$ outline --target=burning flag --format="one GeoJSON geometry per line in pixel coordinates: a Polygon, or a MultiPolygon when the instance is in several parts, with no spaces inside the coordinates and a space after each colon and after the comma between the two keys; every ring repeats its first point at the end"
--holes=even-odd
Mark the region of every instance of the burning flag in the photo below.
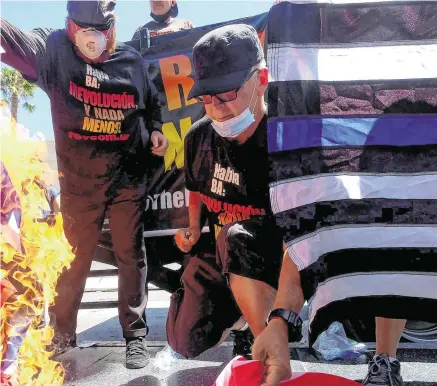
{"type": "Polygon", "coordinates": [[[1,192],[0,196],[1,204],[1,226],[0,241],[2,248],[2,270],[0,271],[1,287],[1,295],[0,304],[2,325],[1,326],[1,349],[2,355],[1,362],[2,384],[9,385],[12,377],[17,373],[17,365],[18,351],[30,323],[22,318],[20,318],[19,311],[25,311],[24,307],[17,308],[8,306],[10,303],[14,302],[13,297],[17,294],[17,289],[11,282],[15,265],[9,257],[8,252],[14,254],[17,252],[22,254],[22,247],[19,233],[19,229],[21,221],[21,208],[19,200],[6,169],[0,160],[0,172],[1,192]],[[9,264],[5,263],[9,260],[9,264]]]}
{"type": "Polygon", "coordinates": [[[2,299],[1,304],[1,357],[2,383],[9,377],[11,384],[46,386],[62,385],[64,372],[60,364],[50,359],[52,354],[48,349],[54,334],[52,328],[49,324],[48,307],[54,300],[57,279],[64,268],[69,268],[74,256],[63,232],[62,219],[60,215],[53,215],[55,221],[40,221],[47,203],[45,195],[39,183],[50,171],[47,165],[40,162],[46,148],[33,141],[24,141],[18,137],[13,123],[5,111],[6,107],[2,105],[0,113],[1,142],[2,146],[1,161],[1,227],[0,237],[2,299]]]}

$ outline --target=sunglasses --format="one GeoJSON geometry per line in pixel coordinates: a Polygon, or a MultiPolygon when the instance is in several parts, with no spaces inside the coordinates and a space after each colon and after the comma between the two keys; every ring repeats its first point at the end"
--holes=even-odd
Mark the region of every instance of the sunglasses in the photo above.
{"type": "Polygon", "coordinates": [[[111,22],[105,25],[93,25],[80,23],[72,19],[71,19],[75,25],[82,29],[94,29],[98,31],[104,32],[109,30],[112,26],[115,23],[111,22]]]}
{"type": "Polygon", "coordinates": [[[225,103],[230,102],[238,98],[238,92],[244,85],[253,75],[257,70],[256,68],[251,70],[249,74],[246,78],[243,83],[239,88],[225,92],[211,95],[202,95],[194,98],[199,102],[205,104],[211,104],[212,102],[212,98],[214,97],[222,103],[225,103]]]}

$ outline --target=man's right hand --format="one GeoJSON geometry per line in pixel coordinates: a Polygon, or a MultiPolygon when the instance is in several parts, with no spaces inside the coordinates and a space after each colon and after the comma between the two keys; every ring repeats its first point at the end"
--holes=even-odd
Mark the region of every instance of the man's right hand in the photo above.
{"type": "Polygon", "coordinates": [[[175,237],[175,241],[179,249],[187,254],[197,242],[199,240],[201,233],[200,228],[196,227],[185,228],[181,229],[176,233],[175,237]]]}
{"type": "Polygon", "coordinates": [[[288,341],[288,329],[287,324],[282,320],[273,318],[265,329],[255,340],[252,350],[254,360],[261,360],[264,364],[265,374],[264,383],[260,386],[278,386],[282,380],[288,380],[291,376],[290,355],[288,341]]]}

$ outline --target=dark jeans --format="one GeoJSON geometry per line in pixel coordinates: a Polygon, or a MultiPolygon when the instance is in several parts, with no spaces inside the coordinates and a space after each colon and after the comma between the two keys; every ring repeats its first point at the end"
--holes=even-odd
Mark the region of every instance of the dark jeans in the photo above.
{"type": "Polygon", "coordinates": [[[75,256],[70,269],[64,271],[59,278],[56,290],[58,294],[51,310],[56,316],[56,331],[61,334],[74,334],[77,326],[77,316],[85,286],[87,276],[90,270],[95,249],[101,234],[102,225],[105,215],[110,217],[113,246],[117,261],[119,279],[118,288],[119,319],[125,339],[147,335],[148,330],[146,322],[145,311],[147,303],[147,289],[146,285],[147,263],[143,238],[143,218],[145,206],[145,192],[144,185],[134,187],[126,187],[113,192],[111,199],[107,199],[104,191],[101,195],[96,191],[96,196],[105,197],[101,201],[91,197],[61,193],[61,209],[63,217],[65,234],[73,249],[75,256]]]}
{"type": "Polygon", "coordinates": [[[169,310],[166,328],[168,341],[173,350],[187,358],[193,358],[218,344],[226,329],[230,328],[241,318],[241,313],[228,284],[228,277],[230,273],[266,283],[273,288],[277,289],[283,254],[281,233],[277,228],[273,218],[266,216],[226,225],[221,231],[216,243],[196,245],[182,275],[182,287],[172,295],[169,310]]]}

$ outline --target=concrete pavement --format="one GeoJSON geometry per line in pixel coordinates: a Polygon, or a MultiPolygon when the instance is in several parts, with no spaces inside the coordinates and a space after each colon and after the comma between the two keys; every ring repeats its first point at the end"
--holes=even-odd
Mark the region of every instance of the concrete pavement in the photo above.
{"type": "MultiPolygon", "coordinates": [[[[78,326],[78,341],[79,347],[59,357],[65,367],[66,377],[65,385],[70,386],[177,386],[210,386],[224,367],[232,358],[232,342],[228,341],[221,345],[206,352],[195,360],[186,360],[167,357],[170,362],[164,363],[156,359],[156,354],[166,346],[165,324],[170,295],[151,286],[147,314],[150,331],[147,339],[152,358],[148,366],[139,370],[127,370],[124,365],[125,357],[125,349],[117,314],[117,308],[96,308],[100,305],[116,304],[117,277],[113,275],[99,276],[97,270],[109,272],[112,267],[97,263],[93,264],[94,276],[88,279],[86,291],[83,301],[83,309],[79,311],[78,326]]],[[[399,358],[402,363],[402,372],[406,386],[437,386],[437,347],[426,346],[414,344],[403,344],[404,348],[399,351],[399,358]]],[[[291,348],[292,359],[291,363],[294,370],[300,372],[309,371],[330,373],[357,380],[362,379],[366,373],[368,356],[364,355],[356,360],[346,360],[328,362],[316,357],[305,347],[291,348]]]]}

